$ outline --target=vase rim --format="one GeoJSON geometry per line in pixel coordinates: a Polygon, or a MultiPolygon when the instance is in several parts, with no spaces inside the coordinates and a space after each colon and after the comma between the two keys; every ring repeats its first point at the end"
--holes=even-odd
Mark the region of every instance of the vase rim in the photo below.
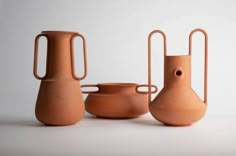
{"type": "Polygon", "coordinates": [[[190,57],[190,55],[167,55],[164,57],[190,57]]]}
{"type": "Polygon", "coordinates": [[[136,86],[139,84],[135,83],[128,83],[116,82],[113,82],[109,83],[99,83],[98,86],[122,86],[127,87],[136,86]]]}
{"type": "Polygon", "coordinates": [[[54,30],[45,30],[47,31],[42,31],[42,33],[71,33],[74,34],[79,32],[73,31],[68,31],[54,30]]]}

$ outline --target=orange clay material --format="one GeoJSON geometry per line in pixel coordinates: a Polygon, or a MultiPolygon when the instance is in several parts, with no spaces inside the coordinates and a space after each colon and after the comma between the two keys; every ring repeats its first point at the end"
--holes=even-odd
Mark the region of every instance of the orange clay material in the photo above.
{"type": "Polygon", "coordinates": [[[86,59],[86,51],[85,38],[80,34],[76,32],[50,31],[44,31],[35,38],[34,66],[33,72],[35,77],[41,81],[35,109],[36,118],[41,122],[47,125],[53,125],[58,126],[71,125],[76,123],[83,118],[85,110],[84,103],[81,90],[79,81],[85,78],[87,72],[86,59]],[[79,77],[75,75],[74,67],[73,40],[75,37],[79,37],[83,40],[84,62],[84,72],[83,76],[79,77]],[[38,46],[38,42],[40,37],[45,36],[47,40],[47,49],[46,72],[44,77],[40,77],[37,72],[38,46]]]}
{"type": "Polygon", "coordinates": [[[175,56],[167,56],[166,40],[166,36],[163,32],[159,30],[155,30],[150,33],[148,39],[148,77],[148,81],[149,87],[151,84],[151,38],[153,34],[158,33],[163,36],[164,44],[164,87],[154,99],[155,100],[151,101],[151,97],[150,86],[149,89],[149,93],[150,111],[153,117],[157,120],[167,125],[178,126],[185,126],[190,125],[195,122],[201,119],[204,115],[206,111],[207,105],[207,56],[208,52],[207,43],[207,34],[204,30],[200,29],[195,29],[190,33],[189,38],[189,55],[175,56]],[[192,35],[196,32],[202,32],[205,38],[205,62],[204,75],[204,100],[201,100],[191,87],[191,63],[192,41],[192,35]]]}
{"type": "MultiPolygon", "coordinates": [[[[83,93],[88,93],[88,95],[85,101],[85,105],[86,111],[98,117],[107,118],[111,118],[115,119],[116,118],[120,119],[123,118],[123,119],[128,118],[134,118],[149,112],[148,101],[148,92],[143,91],[139,91],[138,88],[143,87],[148,87],[148,85],[140,85],[133,83],[101,83],[103,84],[88,85],[84,85],[80,86],[83,88],[88,87],[96,87],[99,89],[96,91],[83,91],[83,93]]],[[[154,93],[157,92],[157,87],[153,85],[151,86],[155,89],[150,93],[154,93]]]]}

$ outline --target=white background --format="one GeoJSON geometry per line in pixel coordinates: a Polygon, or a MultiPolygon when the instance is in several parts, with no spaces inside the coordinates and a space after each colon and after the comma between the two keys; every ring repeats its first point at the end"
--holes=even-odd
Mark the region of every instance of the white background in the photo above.
{"type": "MultiPolygon", "coordinates": [[[[176,1],[160,0],[118,0],[114,1],[108,0],[67,0],[49,1],[43,0],[39,1],[33,0],[0,0],[0,71],[1,75],[0,84],[0,155],[135,155],[156,155],[160,153],[164,155],[218,155],[226,154],[231,156],[236,154],[236,122],[235,115],[236,107],[235,100],[236,76],[235,72],[236,62],[236,39],[236,2],[232,0],[200,0],[196,1],[190,0],[180,0],[176,1]],[[32,73],[34,41],[35,36],[44,30],[78,31],[85,36],[87,42],[88,62],[88,76],[80,83],[125,82],[147,83],[147,37],[150,32],[155,29],[163,30],[167,36],[168,54],[173,55],[188,54],[188,35],[194,28],[204,28],[209,34],[209,51],[208,110],[204,119],[190,127],[177,128],[171,127],[163,127],[148,114],[140,118],[129,120],[113,120],[97,119],[87,114],[85,119],[73,126],[65,127],[45,127],[40,125],[34,117],[34,108],[40,82],[34,78],[32,73]]],[[[203,36],[197,33],[194,38],[192,65],[192,86],[202,98],[203,92],[203,36]]],[[[163,64],[162,39],[156,35],[153,39],[152,66],[153,83],[161,89],[163,78],[163,64]]],[[[77,59],[78,75],[82,72],[82,64],[81,59],[77,59]]],[[[42,58],[39,65],[41,74],[45,71],[42,58]]],[[[77,48],[76,55],[81,58],[81,48],[77,48]]],[[[40,50],[42,55],[46,51],[40,50]]],[[[76,42],[78,47],[80,43],[76,42]]]]}

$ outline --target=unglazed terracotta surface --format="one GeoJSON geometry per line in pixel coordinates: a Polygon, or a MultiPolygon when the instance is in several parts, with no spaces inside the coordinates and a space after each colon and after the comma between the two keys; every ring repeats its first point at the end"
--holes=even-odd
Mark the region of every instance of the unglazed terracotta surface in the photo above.
{"type": "MultiPolygon", "coordinates": [[[[83,91],[83,93],[89,93],[85,101],[85,107],[86,111],[98,117],[109,118],[134,118],[144,114],[148,112],[149,111],[148,102],[148,92],[139,91],[138,88],[141,87],[146,87],[149,85],[140,85],[133,83],[101,83],[103,84],[91,85],[83,85],[80,87],[95,87],[99,89],[96,91],[83,91]]],[[[153,85],[152,86],[155,90],[150,93],[154,93],[157,91],[157,87],[153,85]]]]}
{"type": "Polygon", "coordinates": [[[149,94],[150,107],[150,111],[153,117],[157,120],[167,125],[179,126],[183,126],[190,125],[195,122],[201,119],[204,115],[206,111],[207,105],[207,55],[208,51],[207,44],[207,34],[204,30],[200,29],[195,29],[190,33],[189,38],[189,55],[177,56],[167,56],[166,45],[166,37],[164,33],[159,30],[155,30],[149,34],[148,41],[148,45],[149,67],[148,71],[149,75],[149,86],[151,83],[151,39],[152,35],[156,33],[160,33],[163,37],[164,41],[164,87],[156,97],[151,102],[151,94],[149,94]],[[205,39],[205,69],[204,74],[205,72],[204,78],[205,82],[204,83],[204,101],[200,99],[200,98],[194,91],[191,87],[191,62],[192,40],[192,35],[196,32],[203,32],[205,39]]]}
{"type": "Polygon", "coordinates": [[[50,31],[44,31],[36,37],[35,42],[34,67],[34,76],[41,81],[40,87],[37,99],[35,111],[36,117],[39,121],[45,124],[50,125],[55,125],[59,126],[68,125],[74,124],[83,118],[85,110],[84,105],[82,94],[79,81],[85,78],[87,72],[86,67],[86,58],[85,39],[81,34],[74,32],[50,31]],[[81,78],[76,76],[74,70],[73,43],[73,39],[76,37],[81,37],[83,41],[84,59],[84,74],[81,78]],[[41,77],[37,74],[38,43],[39,38],[43,36],[46,37],[48,46],[47,51],[46,72],[45,76],[41,77]]]}

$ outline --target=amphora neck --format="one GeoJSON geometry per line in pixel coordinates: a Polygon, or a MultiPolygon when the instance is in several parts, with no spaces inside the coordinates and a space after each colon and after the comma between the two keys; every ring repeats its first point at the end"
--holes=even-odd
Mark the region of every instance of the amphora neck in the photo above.
{"type": "Polygon", "coordinates": [[[43,31],[42,34],[46,34],[48,42],[47,55],[46,75],[46,79],[54,78],[59,79],[73,79],[72,72],[72,64],[73,60],[72,47],[72,36],[78,33],[74,32],[54,31],[43,31]]]}
{"type": "Polygon", "coordinates": [[[164,61],[164,87],[170,86],[173,87],[191,87],[191,56],[187,55],[182,55],[180,56],[165,56],[164,61]]]}

